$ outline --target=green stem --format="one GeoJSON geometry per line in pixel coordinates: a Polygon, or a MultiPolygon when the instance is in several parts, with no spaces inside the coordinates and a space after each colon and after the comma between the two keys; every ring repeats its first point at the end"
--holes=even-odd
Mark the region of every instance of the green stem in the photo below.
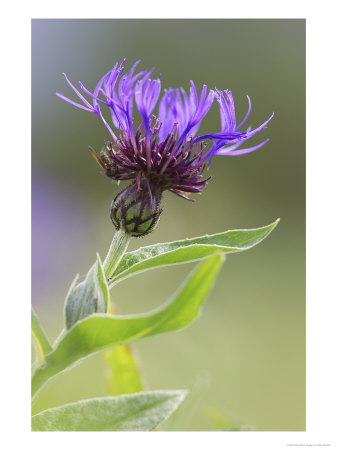
{"type": "MultiPolygon", "coordinates": [[[[143,390],[140,372],[132,351],[130,346],[123,346],[104,352],[102,355],[108,370],[107,375],[110,395],[119,395],[137,392],[143,390]]],[[[128,246],[130,239],[129,235],[122,231],[117,231],[114,236],[107,255],[104,261],[103,266],[107,280],[112,276],[125,252],[128,246]]],[[[109,314],[118,315],[117,311],[110,298],[109,305],[109,314]]]]}
{"type": "MultiPolygon", "coordinates": [[[[132,347],[129,345],[123,345],[101,353],[107,368],[106,376],[108,385],[108,391],[109,395],[114,396],[144,391],[142,377],[139,366],[132,347]]],[[[109,314],[117,316],[119,311],[110,298],[109,310],[109,314]]]]}
{"type": "Polygon", "coordinates": [[[103,267],[105,272],[106,278],[108,281],[110,279],[116,269],[128,246],[130,239],[130,235],[126,234],[124,231],[118,230],[115,234],[111,243],[109,250],[105,259],[103,263],[103,267]]]}

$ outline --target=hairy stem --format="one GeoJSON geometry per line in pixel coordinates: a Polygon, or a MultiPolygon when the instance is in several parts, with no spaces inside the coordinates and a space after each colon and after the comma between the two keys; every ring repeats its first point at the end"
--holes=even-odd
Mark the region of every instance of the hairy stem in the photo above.
{"type": "Polygon", "coordinates": [[[123,231],[117,230],[115,234],[111,243],[109,250],[105,259],[103,263],[103,266],[107,280],[109,280],[113,274],[125,252],[127,249],[130,240],[130,236],[123,231]]]}
{"type": "MultiPolygon", "coordinates": [[[[107,376],[109,395],[119,395],[138,392],[143,390],[142,382],[139,368],[130,346],[125,345],[105,352],[101,355],[107,367],[107,376]]],[[[119,230],[115,234],[112,241],[107,255],[104,261],[103,266],[107,280],[111,278],[126,250],[130,240],[130,236],[124,232],[119,230]]],[[[118,314],[116,307],[110,299],[109,304],[109,314],[116,315],[118,314]]]]}

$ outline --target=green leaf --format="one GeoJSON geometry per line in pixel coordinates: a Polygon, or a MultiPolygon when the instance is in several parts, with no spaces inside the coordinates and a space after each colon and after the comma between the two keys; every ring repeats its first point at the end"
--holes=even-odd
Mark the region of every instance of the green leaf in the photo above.
{"type": "MultiPolygon", "coordinates": [[[[106,376],[108,387],[108,393],[112,396],[116,396],[126,394],[131,394],[143,391],[143,384],[138,362],[135,356],[135,349],[129,344],[116,347],[106,351],[101,354],[106,364],[106,376]]],[[[115,315],[119,314],[116,306],[110,300],[109,309],[109,314],[115,315]]]]}
{"type": "Polygon", "coordinates": [[[69,330],[63,334],[54,349],[46,358],[45,364],[38,368],[33,375],[32,382],[32,395],[35,395],[42,385],[52,377],[77,363],[82,359],[96,353],[116,346],[125,344],[142,338],[180,329],[185,327],[195,320],[199,315],[201,306],[209,291],[221,266],[223,259],[222,255],[216,254],[203,261],[191,274],[171,300],[162,307],[147,314],[124,316],[116,316],[97,314],[78,322],[69,330]]]}
{"type": "Polygon", "coordinates": [[[46,335],[33,308],[32,307],[31,314],[31,331],[37,354],[37,361],[39,365],[43,363],[45,358],[45,355],[50,352],[52,348],[46,335]]]}
{"type": "Polygon", "coordinates": [[[187,393],[186,391],[149,391],[149,392],[113,397],[89,399],[46,410],[36,415],[32,416],[32,431],[151,431],[161,424],[166,418],[176,410],[184,399],[187,393]]]}
{"type": "Polygon", "coordinates": [[[203,259],[215,253],[234,253],[250,249],[265,239],[278,224],[279,218],[273,223],[264,227],[254,229],[229,231],[212,235],[172,242],[153,245],[141,248],[135,251],[126,253],[121,260],[113,275],[109,280],[109,287],[126,278],[134,275],[143,271],[173,264],[178,264],[190,262],[203,259]]]}
{"type": "Polygon", "coordinates": [[[78,321],[95,313],[103,313],[107,312],[109,300],[109,290],[99,255],[97,254],[97,262],[92,266],[83,282],[77,284],[77,280],[78,276],[75,278],[70,288],[66,298],[64,311],[66,328],[70,328],[78,321]]]}
{"type": "Polygon", "coordinates": [[[108,391],[109,395],[116,396],[126,394],[130,394],[142,391],[143,390],[143,386],[139,369],[132,350],[129,345],[124,345],[112,349],[102,353],[102,355],[107,367],[107,373],[108,391]]]}

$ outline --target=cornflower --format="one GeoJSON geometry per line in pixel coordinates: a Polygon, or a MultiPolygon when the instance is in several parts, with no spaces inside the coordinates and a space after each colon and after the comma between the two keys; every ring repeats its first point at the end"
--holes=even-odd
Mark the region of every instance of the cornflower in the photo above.
{"type": "MultiPolygon", "coordinates": [[[[269,138],[254,146],[242,149],[242,144],[265,128],[272,118],[273,114],[257,128],[240,131],[250,115],[251,109],[251,102],[248,95],[248,110],[242,121],[237,125],[233,96],[229,90],[208,89],[204,84],[199,97],[194,82],[190,80],[190,91],[188,95],[183,88],[166,90],[159,103],[157,115],[153,113],[158,103],[161,90],[160,77],[150,79],[155,70],[135,72],[140,61],[136,62],[128,73],[124,73],[125,58],[121,64],[116,63],[113,68],[102,77],[92,93],[80,82],[80,93],[65,75],[66,80],[82,103],[78,103],[58,93],[60,98],[77,107],[98,116],[110,134],[99,156],[90,148],[92,154],[107,176],[117,183],[122,180],[132,180],[132,185],[126,193],[118,194],[115,200],[123,198],[126,211],[119,211],[119,216],[123,218],[129,210],[128,205],[135,201],[138,205],[138,223],[131,222],[138,230],[139,221],[142,222],[142,196],[157,205],[156,213],[148,223],[157,222],[160,214],[160,200],[163,191],[167,190],[188,200],[190,194],[202,192],[209,178],[204,178],[204,172],[215,155],[242,155],[256,150],[268,142],[269,138]],[[215,98],[219,106],[220,120],[220,131],[196,136],[201,123],[213,104],[215,98]],[[110,123],[103,117],[102,110],[103,106],[112,114],[110,123]],[[136,127],[133,113],[135,103],[140,119],[140,124],[136,127]],[[125,202],[129,194],[132,200],[125,202]]],[[[114,201],[115,211],[111,210],[111,217],[117,228],[127,223],[126,219],[117,218],[116,201],[114,201]]]]}

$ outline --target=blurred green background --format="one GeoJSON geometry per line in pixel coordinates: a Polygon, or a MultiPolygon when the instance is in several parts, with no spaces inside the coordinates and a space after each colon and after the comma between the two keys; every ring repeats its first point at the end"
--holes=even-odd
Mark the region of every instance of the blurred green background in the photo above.
{"type": "MultiPolygon", "coordinates": [[[[227,416],[236,424],[249,425],[260,431],[305,430],[305,20],[65,20],[32,20],[32,217],[33,231],[32,292],[33,304],[51,338],[55,340],[62,327],[63,302],[69,286],[77,271],[83,277],[94,260],[96,250],[104,257],[114,232],[109,216],[109,206],[118,189],[101,172],[87,150],[89,144],[98,151],[109,136],[97,117],[68,105],[55,96],[55,91],[76,99],[62,76],[64,71],[75,84],[80,79],[91,91],[100,77],[126,56],[128,70],[137,59],[142,59],[141,70],[156,67],[156,73],[162,73],[162,87],[188,87],[192,78],[200,91],[201,84],[233,91],[239,122],[247,110],[246,93],[251,97],[253,109],[248,123],[257,127],[275,110],[275,117],[267,128],[252,141],[252,145],[270,137],[270,142],[260,150],[241,157],[214,157],[210,170],[212,178],[203,194],[193,204],[168,193],[164,194],[164,211],[158,229],[146,238],[132,240],[131,249],[154,243],[219,232],[227,229],[260,227],[281,217],[280,225],[261,245],[245,253],[229,255],[207,302],[202,317],[188,329],[141,341],[135,346],[148,389],[190,389],[190,395],[181,408],[163,428],[174,430],[210,430],[221,427],[227,416]]],[[[123,313],[144,312],[160,305],[169,297],[191,269],[191,264],[149,272],[123,282],[112,290],[112,295],[123,313]]],[[[83,398],[106,395],[105,367],[100,356],[95,356],[51,381],[33,404],[34,412],[83,398]]],[[[218,107],[215,103],[199,132],[219,131],[218,107]]]]}

